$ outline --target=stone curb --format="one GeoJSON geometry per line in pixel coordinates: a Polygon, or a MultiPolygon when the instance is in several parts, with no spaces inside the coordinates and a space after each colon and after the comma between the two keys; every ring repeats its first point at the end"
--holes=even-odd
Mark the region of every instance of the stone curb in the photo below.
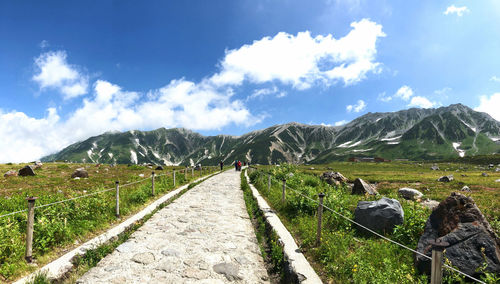
{"type": "Polygon", "coordinates": [[[288,262],[290,270],[297,278],[301,284],[322,283],[320,278],[311,266],[305,257],[300,251],[293,237],[282,223],[279,218],[254,186],[250,182],[247,172],[245,170],[245,176],[254,196],[257,201],[259,208],[264,214],[266,221],[274,230],[282,241],[285,258],[288,262]]]}
{"type": "Polygon", "coordinates": [[[14,284],[24,284],[32,281],[37,274],[45,273],[48,279],[62,279],[66,273],[70,272],[73,267],[72,261],[75,257],[83,255],[90,249],[96,248],[103,244],[108,242],[124,232],[147,215],[151,213],[161,205],[178,195],[182,190],[186,189],[189,185],[211,177],[220,173],[221,172],[216,172],[216,173],[203,177],[197,179],[188,184],[182,186],[166,194],[152,203],[142,210],[121,223],[98,236],[88,241],[57,259],[44,266],[35,272],[16,281],[14,284]]]}

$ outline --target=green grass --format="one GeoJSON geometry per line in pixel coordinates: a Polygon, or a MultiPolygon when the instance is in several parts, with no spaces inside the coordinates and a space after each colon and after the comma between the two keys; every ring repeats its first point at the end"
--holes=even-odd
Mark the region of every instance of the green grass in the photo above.
{"type": "MultiPolygon", "coordinates": [[[[399,200],[405,213],[405,222],[386,236],[411,248],[415,248],[424,228],[425,223],[431,212],[417,203],[400,199],[397,195],[397,190],[404,186],[419,189],[428,197],[440,201],[466,184],[472,189],[472,196],[497,233],[499,233],[500,199],[498,195],[500,190],[499,185],[493,181],[500,178],[500,174],[489,171],[490,177],[481,177],[482,169],[477,169],[472,165],[442,163],[438,165],[442,171],[430,171],[432,164],[406,163],[348,163],[341,162],[325,165],[296,166],[284,165],[277,167],[262,166],[261,169],[272,172],[277,178],[273,183],[271,193],[267,189],[267,176],[254,171],[250,176],[253,183],[276,211],[325,282],[344,283],[427,283],[427,276],[418,274],[413,265],[413,253],[378,237],[358,231],[350,222],[326,210],[323,216],[322,242],[319,247],[315,247],[317,218],[315,216],[318,204],[303,197],[288,189],[285,203],[281,203],[281,178],[287,177],[287,185],[316,200],[318,193],[323,192],[327,195],[324,200],[325,205],[352,219],[357,203],[362,200],[373,200],[381,198],[351,195],[349,186],[331,186],[321,181],[318,176],[323,172],[329,170],[339,171],[351,180],[360,177],[372,183],[377,183],[377,189],[382,195],[399,200]],[[457,180],[450,183],[442,183],[435,181],[438,177],[447,174],[454,174],[457,180]],[[468,176],[461,177],[462,172],[468,176]]],[[[459,279],[453,274],[445,279],[450,283],[459,279]]]]}
{"type": "MultiPolygon", "coordinates": [[[[115,167],[104,165],[98,166],[91,164],[61,164],[49,163],[44,165],[42,169],[35,170],[38,175],[31,177],[18,177],[0,178],[0,215],[26,208],[26,196],[34,196],[39,197],[36,201],[36,205],[46,204],[114,187],[115,180],[119,180],[121,185],[143,179],[139,174],[149,177],[152,170],[146,167],[142,168],[119,165],[115,167]],[[71,173],[78,167],[86,167],[89,174],[89,179],[74,180],[70,178],[71,173]]],[[[36,209],[35,213],[33,255],[39,267],[53,260],[72,247],[93,237],[120,221],[115,215],[115,190],[42,208],[36,209]]],[[[0,218],[0,281],[11,281],[36,269],[24,261],[26,221],[26,212],[0,218]]],[[[151,181],[147,180],[128,187],[120,186],[120,213],[122,218],[126,218],[138,211],[160,196],[173,189],[173,177],[169,175],[155,178],[155,197],[151,192],[151,181]]],[[[186,178],[181,170],[176,176],[176,187],[199,178],[199,171],[192,178],[189,170],[186,178]]],[[[12,169],[18,169],[25,165],[0,165],[0,173],[12,169]]],[[[163,171],[155,171],[157,175],[164,173],[171,173],[173,166],[163,171]]]]}

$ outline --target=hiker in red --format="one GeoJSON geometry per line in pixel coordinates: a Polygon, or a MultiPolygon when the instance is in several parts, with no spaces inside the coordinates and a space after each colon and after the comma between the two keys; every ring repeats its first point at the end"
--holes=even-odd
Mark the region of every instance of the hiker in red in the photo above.
{"type": "Polygon", "coordinates": [[[241,161],[238,161],[238,170],[241,171],[241,161]]]}

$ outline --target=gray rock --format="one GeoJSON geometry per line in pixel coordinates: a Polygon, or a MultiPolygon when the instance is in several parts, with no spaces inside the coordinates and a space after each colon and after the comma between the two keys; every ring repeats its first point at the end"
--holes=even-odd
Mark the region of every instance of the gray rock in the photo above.
{"type": "Polygon", "coordinates": [[[88,178],[88,174],[87,170],[84,169],[86,168],[79,168],[75,170],[71,176],[71,178],[79,177],[80,178],[88,178]]]}
{"type": "Polygon", "coordinates": [[[166,256],[173,256],[177,257],[180,256],[180,252],[174,249],[166,249],[161,252],[161,253],[166,256]]]}
{"type": "Polygon", "coordinates": [[[446,175],[448,176],[443,176],[439,178],[438,177],[438,181],[443,182],[449,182],[453,180],[454,179],[453,175],[446,175]]]}
{"type": "MultiPolygon", "coordinates": [[[[428,256],[432,255],[432,247],[430,241],[439,240],[449,243],[445,250],[445,255],[453,265],[463,272],[473,276],[479,277],[477,270],[486,260],[487,266],[486,270],[493,273],[500,273],[500,240],[496,235],[484,216],[471,198],[459,193],[452,193],[450,196],[440,203],[438,207],[432,212],[426,223],[423,235],[420,237],[417,247],[417,251],[428,256]]],[[[431,263],[428,259],[417,254],[415,264],[419,271],[430,274],[431,263]]]]}
{"type": "Polygon", "coordinates": [[[34,176],[36,175],[32,167],[33,166],[27,165],[18,171],[18,175],[21,176],[34,176]]]}
{"type": "Polygon", "coordinates": [[[435,165],[430,168],[432,170],[439,170],[439,167],[435,165]]]}
{"type": "Polygon", "coordinates": [[[428,199],[420,203],[423,206],[432,210],[438,206],[439,204],[439,202],[435,200],[428,199]]]}
{"type": "Polygon", "coordinates": [[[467,186],[463,186],[461,190],[461,191],[470,192],[471,192],[471,189],[467,186]]]}
{"type": "Polygon", "coordinates": [[[139,253],[134,255],[132,259],[133,261],[146,265],[151,263],[155,261],[155,257],[152,253],[148,252],[144,252],[146,253],[139,253]]]}
{"type": "Polygon", "coordinates": [[[363,180],[359,178],[356,178],[353,185],[352,190],[352,194],[365,194],[374,195],[378,194],[378,193],[375,188],[375,187],[367,183],[363,180]]]}
{"type": "Polygon", "coordinates": [[[239,270],[238,266],[234,264],[230,263],[220,263],[213,266],[213,270],[217,273],[222,274],[230,281],[239,280],[242,278],[238,275],[239,270]]]}
{"type": "Polygon", "coordinates": [[[496,167],[495,172],[500,172],[500,168],[497,168],[496,167]]]}
{"type": "Polygon", "coordinates": [[[495,182],[500,182],[500,179],[496,179],[498,180],[495,180],[495,182]]]}
{"type": "Polygon", "coordinates": [[[331,185],[333,184],[340,185],[341,183],[345,183],[349,180],[339,172],[335,172],[329,171],[331,172],[324,172],[320,177],[321,179],[325,181],[329,184],[331,185]]]}
{"type": "MultiPolygon", "coordinates": [[[[392,232],[395,226],[403,224],[404,220],[404,213],[400,204],[397,200],[384,197],[377,201],[359,201],[354,213],[354,220],[362,225],[379,232],[392,232]]],[[[366,232],[366,230],[358,227],[359,231],[366,232]]]]}
{"type": "Polygon", "coordinates": [[[489,175],[487,173],[483,172],[481,175],[484,177],[488,177],[489,175]]]}
{"type": "Polygon", "coordinates": [[[410,200],[415,200],[419,199],[423,197],[423,194],[419,191],[415,189],[409,188],[400,188],[398,191],[398,195],[399,195],[405,199],[410,200]]]}

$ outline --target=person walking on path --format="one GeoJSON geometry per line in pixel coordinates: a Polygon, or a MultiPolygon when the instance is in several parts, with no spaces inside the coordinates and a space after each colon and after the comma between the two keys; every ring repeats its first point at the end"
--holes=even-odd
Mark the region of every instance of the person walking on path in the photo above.
{"type": "Polygon", "coordinates": [[[235,165],[235,171],[238,171],[238,160],[235,160],[234,167],[235,165]]]}
{"type": "Polygon", "coordinates": [[[220,169],[222,172],[224,164],[222,160],[221,160],[219,164],[220,164],[220,169]]]}
{"type": "Polygon", "coordinates": [[[238,171],[241,171],[241,165],[242,167],[241,161],[238,161],[238,171]]]}

